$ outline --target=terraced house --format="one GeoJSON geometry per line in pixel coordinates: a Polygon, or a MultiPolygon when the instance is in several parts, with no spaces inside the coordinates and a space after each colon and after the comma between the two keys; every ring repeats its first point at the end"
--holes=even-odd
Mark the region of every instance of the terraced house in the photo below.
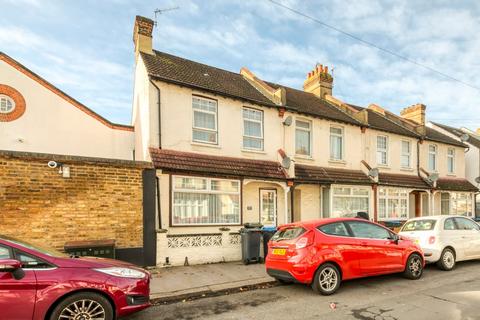
{"type": "Polygon", "coordinates": [[[362,107],[343,102],[333,96],[333,79],[327,68],[319,65],[306,74],[303,91],[262,80],[245,67],[237,73],[216,68],[152,49],[152,20],[137,16],[134,31],[135,57],[136,61],[133,118],[135,130],[135,152],[137,160],[151,161],[156,168],[157,190],[157,264],[174,264],[211,262],[240,259],[239,230],[245,222],[259,222],[265,225],[277,225],[293,221],[327,217],[335,217],[365,212],[376,222],[401,221],[414,216],[452,213],[470,216],[474,214],[474,194],[479,190],[465,178],[465,152],[467,144],[425,124],[426,107],[421,104],[410,106],[397,115],[377,105],[362,107]]]}

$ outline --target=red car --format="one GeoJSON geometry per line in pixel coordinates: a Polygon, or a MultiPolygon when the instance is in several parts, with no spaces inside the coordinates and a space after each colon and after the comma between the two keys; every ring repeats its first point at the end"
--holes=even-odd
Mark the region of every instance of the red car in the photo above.
{"type": "Polygon", "coordinates": [[[51,249],[39,247],[10,237],[0,236],[0,320],[24,320],[28,319],[37,320],[111,320],[149,307],[149,292],[150,274],[139,268],[127,263],[110,259],[69,257],[64,254],[51,249]]]}
{"type": "Polygon", "coordinates": [[[268,244],[268,254],[266,258],[266,265],[267,273],[281,282],[297,282],[311,285],[314,290],[324,295],[330,295],[339,289],[340,281],[363,277],[402,272],[408,279],[419,279],[422,275],[425,263],[421,248],[413,242],[394,233],[384,226],[361,219],[349,218],[330,218],[311,221],[294,223],[281,226],[268,244]]]}

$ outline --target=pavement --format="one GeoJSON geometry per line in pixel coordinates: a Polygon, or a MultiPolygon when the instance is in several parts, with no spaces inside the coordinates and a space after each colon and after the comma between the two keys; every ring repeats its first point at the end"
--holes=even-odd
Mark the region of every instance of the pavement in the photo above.
{"type": "Polygon", "coordinates": [[[275,282],[273,278],[269,277],[266,273],[264,264],[255,264],[245,265],[240,262],[223,263],[187,266],[160,268],[153,271],[153,276],[150,287],[151,291],[151,300],[155,303],[178,301],[192,298],[209,296],[223,292],[229,292],[236,289],[253,287],[271,284],[275,282]]]}
{"type": "Polygon", "coordinates": [[[189,320],[198,319],[207,320],[230,319],[334,319],[379,320],[405,320],[420,319],[433,320],[480,319],[480,261],[459,262],[456,269],[450,272],[440,271],[433,265],[427,266],[422,278],[416,281],[404,279],[399,275],[392,275],[360,279],[344,282],[338,292],[331,296],[322,296],[314,293],[310,287],[296,284],[275,286],[270,288],[218,296],[195,300],[154,306],[126,319],[131,320],[189,320]]]}

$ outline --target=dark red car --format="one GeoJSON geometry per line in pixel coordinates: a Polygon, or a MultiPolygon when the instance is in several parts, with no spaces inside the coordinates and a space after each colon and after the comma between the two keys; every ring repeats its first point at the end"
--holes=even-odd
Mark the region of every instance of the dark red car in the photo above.
{"type": "Polygon", "coordinates": [[[421,248],[408,239],[399,236],[383,226],[362,219],[348,218],[330,218],[311,221],[294,223],[281,226],[268,245],[268,254],[266,260],[267,273],[281,282],[297,282],[311,285],[314,290],[324,295],[332,294],[339,288],[341,281],[363,277],[402,272],[408,279],[419,279],[422,275],[425,263],[421,248]]]}
{"type": "Polygon", "coordinates": [[[150,274],[142,269],[127,263],[111,259],[70,257],[51,249],[39,247],[10,237],[0,236],[0,320],[24,320],[28,319],[39,320],[111,320],[149,307],[149,290],[150,274]]]}

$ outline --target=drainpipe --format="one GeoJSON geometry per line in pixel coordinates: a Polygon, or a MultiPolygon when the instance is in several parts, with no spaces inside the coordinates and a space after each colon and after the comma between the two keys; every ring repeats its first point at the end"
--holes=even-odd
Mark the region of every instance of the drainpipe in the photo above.
{"type": "Polygon", "coordinates": [[[163,148],[162,147],[162,143],[161,126],[161,93],[160,88],[156,85],[154,81],[150,80],[151,84],[157,89],[157,93],[158,111],[158,126],[159,134],[158,132],[159,145],[159,149],[163,148]]]}
{"type": "Polygon", "coordinates": [[[157,202],[158,221],[159,225],[159,229],[162,229],[162,222],[161,212],[160,189],[160,183],[159,178],[160,177],[156,176],[157,202]]]}

